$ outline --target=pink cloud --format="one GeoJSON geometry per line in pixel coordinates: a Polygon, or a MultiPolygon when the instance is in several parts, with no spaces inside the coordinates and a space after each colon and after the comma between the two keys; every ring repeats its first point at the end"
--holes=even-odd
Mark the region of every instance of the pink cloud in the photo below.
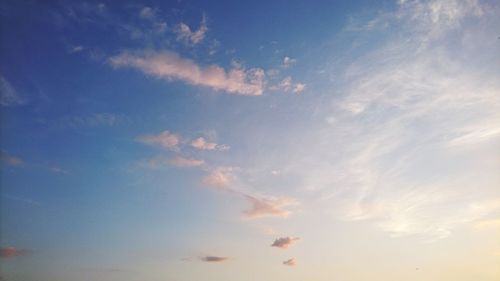
{"type": "Polygon", "coordinates": [[[290,266],[294,267],[292,266],[296,266],[296,262],[295,258],[290,258],[292,259],[289,259],[283,262],[284,265],[290,266]]]}
{"type": "Polygon", "coordinates": [[[203,179],[203,183],[208,186],[217,188],[222,189],[227,189],[231,181],[232,175],[232,169],[230,168],[218,168],[214,170],[211,173],[203,179]]]}
{"type": "Polygon", "coordinates": [[[217,148],[217,144],[206,141],[203,137],[199,137],[191,142],[191,146],[192,146],[197,149],[202,150],[213,150],[217,148]]]}
{"type": "Polygon", "coordinates": [[[151,50],[143,50],[145,51],[131,52],[125,51],[116,56],[110,58],[109,62],[114,68],[128,67],[137,69],[147,74],[163,79],[171,80],[173,79],[180,80],[193,85],[205,86],[213,89],[227,92],[232,94],[249,95],[257,96],[262,95],[265,83],[264,78],[265,75],[263,70],[259,68],[245,69],[237,65],[226,72],[223,68],[217,65],[210,65],[203,68],[190,59],[181,58],[178,54],[167,51],[160,52],[151,50]]]}
{"type": "Polygon", "coordinates": [[[170,149],[176,149],[178,144],[180,143],[180,137],[176,134],[172,133],[168,131],[164,131],[157,135],[147,135],[139,137],[138,140],[139,141],[143,143],[154,145],[159,145],[165,148],[170,149]]]}
{"type": "Polygon", "coordinates": [[[11,166],[20,166],[24,164],[24,162],[21,158],[11,155],[6,152],[2,151],[0,151],[0,161],[3,165],[4,164],[11,166]]]}
{"type": "Polygon", "coordinates": [[[22,256],[28,256],[32,254],[32,251],[30,250],[22,249],[18,249],[14,247],[8,247],[4,248],[0,248],[0,257],[7,258],[22,256]]]}
{"type": "Polygon", "coordinates": [[[276,239],[271,246],[271,247],[275,247],[283,249],[287,249],[301,239],[302,238],[296,237],[283,237],[276,239]]]}
{"type": "Polygon", "coordinates": [[[247,199],[252,205],[251,209],[243,212],[247,218],[252,218],[250,219],[256,218],[273,216],[278,217],[287,217],[291,212],[284,208],[293,204],[293,200],[281,198],[280,199],[260,198],[248,195],[244,195],[245,199],[247,199]]]}

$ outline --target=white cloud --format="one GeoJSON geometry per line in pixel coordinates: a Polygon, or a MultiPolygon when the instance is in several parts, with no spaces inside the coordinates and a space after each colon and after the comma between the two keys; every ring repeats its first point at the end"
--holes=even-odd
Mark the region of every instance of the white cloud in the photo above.
{"type": "Polygon", "coordinates": [[[271,87],[270,89],[273,90],[280,90],[286,92],[300,93],[305,90],[306,85],[302,83],[293,83],[292,78],[288,76],[281,80],[279,84],[271,87]]]}
{"type": "MultiPolygon", "coordinates": [[[[314,102],[315,121],[328,119],[328,122],[311,122],[294,129],[288,128],[286,138],[291,141],[278,151],[267,151],[264,162],[255,164],[264,167],[269,158],[279,158],[283,170],[298,183],[295,187],[319,197],[314,207],[329,209],[336,219],[355,221],[372,225],[394,237],[413,235],[423,241],[432,241],[452,235],[453,231],[463,226],[472,225],[498,212],[498,177],[499,163],[495,157],[499,151],[492,146],[499,140],[500,100],[500,88],[497,43],[498,9],[488,12],[475,1],[450,1],[450,6],[443,5],[431,12],[434,1],[405,3],[395,14],[382,14],[387,29],[377,29],[377,44],[373,44],[373,34],[358,34],[357,40],[370,47],[358,53],[346,48],[345,53],[334,53],[322,68],[336,78],[314,102]],[[346,57],[345,64],[337,57],[346,57]],[[451,13],[448,8],[460,10],[451,13]]],[[[291,78],[282,80],[281,89],[290,89],[292,83],[291,78]]],[[[270,163],[266,172],[278,165],[270,163]]]]}
{"type": "Polygon", "coordinates": [[[25,100],[19,96],[19,95],[15,89],[8,80],[4,77],[0,75],[0,104],[3,106],[11,106],[20,105],[25,103],[25,100]]]}
{"type": "Polygon", "coordinates": [[[70,54],[82,52],[84,49],[84,47],[80,45],[78,45],[70,47],[69,52],[70,54]]]}
{"type": "Polygon", "coordinates": [[[177,35],[177,40],[182,41],[186,43],[191,45],[195,45],[199,43],[204,39],[205,35],[208,30],[208,28],[206,24],[206,18],[207,17],[203,16],[199,27],[198,30],[192,31],[190,27],[186,24],[184,23],[180,23],[177,27],[176,31],[177,35]]]}
{"type": "Polygon", "coordinates": [[[139,13],[139,17],[143,19],[147,19],[151,20],[156,18],[156,13],[155,9],[154,9],[150,7],[146,6],[141,9],[139,13]]]}
{"type": "Polygon", "coordinates": [[[110,58],[110,64],[116,68],[125,67],[136,68],[149,75],[168,80],[174,79],[183,81],[190,84],[205,86],[213,89],[227,92],[232,94],[249,95],[262,95],[265,83],[264,78],[264,71],[259,68],[246,69],[239,67],[234,67],[226,72],[223,68],[217,65],[211,65],[203,68],[191,60],[179,57],[176,53],[165,51],[160,52],[149,50],[144,51],[132,52],[125,51],[116,56],[110,58]]]}
{"type": "Polygon", "coordinates": [[[295,64],[296,63],[296,59],[290,58],[292,57],[285,56],[283,59],[282,66],[283,68],[287,68],[295,64]]]}

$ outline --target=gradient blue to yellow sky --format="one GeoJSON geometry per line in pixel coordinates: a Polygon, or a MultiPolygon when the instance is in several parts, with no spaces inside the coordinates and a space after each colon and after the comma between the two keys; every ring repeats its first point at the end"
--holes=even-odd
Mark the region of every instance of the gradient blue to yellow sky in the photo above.
{"type": "Polygon", "coordinates": [[[492,0],[368,1],[23,1],[7,0],[0,3],[1,179],[0,280],[17,281],[116,281],[255,281],[367,281],[500,281],[500,3],[492,0]]]}

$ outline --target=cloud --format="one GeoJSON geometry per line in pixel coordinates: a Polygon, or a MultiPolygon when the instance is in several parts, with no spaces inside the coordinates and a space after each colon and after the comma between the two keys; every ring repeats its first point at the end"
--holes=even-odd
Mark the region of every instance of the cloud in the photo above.
{"type": "Polygon", "coordinates": [[[208,186],[220,189],[225,189],[229,188],[229,186],[233,178],[232,172],[232,168],[218,168],[214,170],[211,173],[203,179],[203,183],[208,186]]]}
{"type": "Polygon", "coordinates": [[[12,106],[21,105],[25,103],[25,100],[19,96],[19,95],[15,89],[8,80],[4,77],[0,75],[0,105],[5,106],[12,106]]]}
{"type": "Polygon", "coordinates": [[[113,126],[119,122],[124,120],[124,116],[117,115],[112,113],[100,112],[102,113],[94,113],[86,115],[76,116],[66,116],[59,120],[60,126],[65,127],[79,128],[84,127],[109,127],[113,126]]]}
{"type": "Polygon", "coordinates": [[[205,257],[200,257],[200,260],[205,262],[216,263],[224,262],[228,260],[229,259],[228,257],[212,256],[203,256],[205,257]]]}
{"type": "Polygon", "coordinates": [[[205,35],[208,30],[208,28],[206,24],[206,18],[204,15],[197,31],[192,31],[190,27],[186,24],[184,23],[180,23],[175,31],[177,34],[177,40],[185,42],[187,44],[191,45],[195,45],[199,43],[204,39],[205,35]]]}
{"type": "Polygon", "coordinates": [[[291,212],[285,208],[296,203],[293,200],[284,198],[277,198],[279,199],[271,198],[259,198],[251,195],[243,194],[244,198],[251,203],[252,206],[250,210],[244,211],[243,213],[247,218],[252,219],[264,217],[288,217],[291,212]]]}
{"type": "Polygon", "coordinates": [[[138,138],[137,139],[138,141],[146,144],[155,145],[159,145],[163,147],[164,148],[171,150],[175,150],[177,149],[179,144],[180,144],[180,136],[177,135],[166,130],[157,135],[145,135],[138,138]]]}
{"type": "Polygon", "coordinates": [[[191,146],[199,150],[225,150],[229,149],[229,147],[225,145],[217,145],[219,144],[209,142],[202,137],[199,137],[191,142],[191,146]]]}
{"type": "Polygon", "coordinates": [[[82,52],[85,48],[84,47],[80,45],[75,45],[77,46],[72,46],[70,47],[68,52],[71,54],[76,53],[82,52]]]}
{"type": "Polygon", "coordinates": [[[283,59],[282,66],[283,68],[287,68],[295,64],[296,63],[296,59],[291,58],[287,56],[286,55],[283,59]]]}
{"type": "Polygon", "coordinates": [[[8,153],[4,151],[0,151],[0,162],[3,164],[11,166],[20,166],[24,164],[24,162],[21,158],[11,155],[8,153]]]}
{"type": "Polygon", "coordinates": [[[283,262],[284,265],[289,266],[296,266],[296,262],[295,258],[290,258],[292,259],[289,259],[283,262]]]}
{"type": "Polygon", "coordinates": [[[201,160],[190,158],[179,157],[175,157],[169,160],[169,162],[170,164],[175,166],[178,167],[194,167],[201,166],[205,164],[204,160],[201,160]]]}
{"type": "Polygon", "coordinates": [[[305,84],[301,83],[296,83],[293,88],[292,91],[295,93],[300,93],[304,91],[306,86],[305,84]]]}
{"type": "Polygon", "coordinates": [[[276,239],[271,246],[271,247],[275,247],[283,249],[286,249],[290,247],[302,238],[296,237],[282,237],[277,239],[276,239]]]}
{"type": "Polygon", "coordinates": [[[139,13],[139,17],[143,19],[147,19],[151,20],[156,18],[156,10],[150,7],[146,6],[141,9],[139,13]]]}
{"type": "Polygon", "coordinates": [[[192,146],[197,149],[202,150],[212,150],[216,149],[217,145],[216,143],[211,143],[206,141],[203,137],[199,137],[191,142],[191,146],[192,146]]]}
{"type": "Polygon", "coordinates": [[[214,90],[224,91],[233,94],[258,96],[263,93],[265,83],[264,78],[264,71],[259,68],[245,69],[240,66],[235,66],[226,72],[223,68],[217,65],[210,65],[206,67],[201,67],[192,60],[179,57],[176,53],[165,51],[159,52],[151,50],[144,50],[136,52],[123,51],[120,54],[109,59],[110,64],[115,68],[128,67],[137,69],[147,74],[163,79],[170,80],[174,79],[183,81],[189,84],[208,87],[214,90]]]}
{"type": "Polygon", "coordinates": [[[371,224],[392,237],[410,236],[425,243],[451,236],[454,230],[466,226],[475,226],[478,222],[495,215],[500,205],[490,200],[498,197],[498,160],[492,156],[498,154],[493,142],[498,142],[500,109],[498,66],[491,62],[497,59],[498,6],[490,12],[477,1],[405,1],[395,13],[383,13],[385,29],[377,29],[375,42],[373,32],[356,31],[357,43],[371,47],[358,53],[347,50],[342,54],[335,53],[323,69],[339,79],[324,88],[329,94],[322,95],[315,109],[318,115],[334,120],[333,124],[308,124],[308,136],[303,135],[303,126],[286,139],[300,139],[300,144],[287,144],[283,151],[294,151],[292,156],[280,155],[288,175],[296,177],[305,190],[319,197],[318,205],[330,210],[335,219],[371,224]],[[348,58],[342,68],[339,57],[348,58]]]}
{"type": "Polygon", "coordinates": [[[18,249],[14,247],[6,247],[4,248],[0,248],[0,257],[5,258],[10,258],[24,256],[28,256],[32,255],[32,251],[31,250],[23,249],[18,249]]]}
{"type": "Polygon", "coordinates": [[[306,85],[302,83],[293,83],[292,78],[289,76],[281,80],[279,84],[273,86],[269,89],[276,90],[281,90],[285,92],[287,92],[300,93],[304,90],[306,85]]]}

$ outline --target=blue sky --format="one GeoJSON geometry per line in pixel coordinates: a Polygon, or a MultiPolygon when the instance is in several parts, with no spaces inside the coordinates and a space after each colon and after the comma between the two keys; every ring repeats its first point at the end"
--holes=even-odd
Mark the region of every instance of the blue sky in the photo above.
{"type": "Polygon", "coordinates": [[[499,280],[500,248],[500,74],[499,5],[494,1],[403,1],[259,1],[247,2],[201,1],[89,2],[67,1],[4,1],[0,4],[1,176],[1,277],[6,280],[284,280],[499,280]]]}

